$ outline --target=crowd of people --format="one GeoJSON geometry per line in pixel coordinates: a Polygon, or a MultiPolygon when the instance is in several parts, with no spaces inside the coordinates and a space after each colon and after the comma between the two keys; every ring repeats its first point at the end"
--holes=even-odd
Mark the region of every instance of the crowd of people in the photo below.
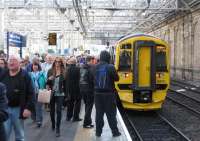
{"type": "Polygon", "coordinates": [[[121,134],[118,129],[116,115],[116,92],[114,82],[119,80],[118,75],[113,65],[109,64],[111,58],[109,52],[105,51],[101,51],[99,60],[92,56],[77,56],[79,57],[71,56],[66,58],[61,56],[54,56],[47,54],[40,56],[39,54],[35,54],[31,60],[28,55],[24,58],[20,58],[14,55],[9,56],[9,58],[1,57],[0,62],[0,136],[1,141],[9,141],[11,131],[14,130],[16,141],[25,141],[24,128],[24,120],[30,117],[39,129],[43,124],[43,114],[45,109],[50,112],[51,125],[52,131],[55,131],[56,138],[60,136],[60,132],[61,122],[64,107],[66,107],[66,115],[65,117],[67,121],[78,122],[82,121],[82,119],[79,114],[82,105],[81,102],[83,100],[85,107],[85,113],[83,123],[83,128],[93,128],[94,126],[91,115],[93,107],[95,104],[96,112],[96,116],[95,120],[96,126],[96,136],[100,138],[104,124],[103,116],[106,114],[110,128],[114,137],[120,136],[121,134]],[[46,104],[39,102],[38,99],[39,92],[44,89],[51,90],[51,95],[50,102],[46,104]]]}

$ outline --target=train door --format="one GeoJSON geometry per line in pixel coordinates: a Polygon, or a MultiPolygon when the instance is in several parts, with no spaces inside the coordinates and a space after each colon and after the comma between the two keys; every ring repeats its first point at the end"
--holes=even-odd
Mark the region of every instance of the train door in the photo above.
{"type": "Polygon", "coordinates": [[[134,45],[133,70],[133,86],[134,102],[141,103],[147,103],[152,102],[152,92],[155,88],[156,78],[155,57],[156,49],[155,47],[156,47],[155,43],[152,41],[136,41],[134,45]]]}

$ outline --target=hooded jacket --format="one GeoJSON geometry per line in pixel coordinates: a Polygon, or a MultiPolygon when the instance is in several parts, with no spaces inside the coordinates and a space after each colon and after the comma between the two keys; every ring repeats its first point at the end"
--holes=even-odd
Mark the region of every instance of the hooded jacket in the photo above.
{"type": "MultiPolygon", "coordinates": [[[[119,80],[119,77],[114,66],[115,65],[109,64],[111,56],[110,56],[109,52],[105,51],[102,51],[100,55],[100,60],[99,64],[96,65],[95,70],[95,76],[96,78],[96,73],[97,69],[98,69],[104,65],[107,65],[109,77],[110,77],[110,81],[112,89],[112,90],[108,92],[116,92],[115,91],[115,86],[114,82],[119,80]]],[[[95,88],[95,91],[98,92],[106,92],[108,91],[99,91],[99,90],[95,88]]],[[[95,77],[95,84],[94,83],[95,87],[98,82],[96,80],[97,80],[95,77]]]]}

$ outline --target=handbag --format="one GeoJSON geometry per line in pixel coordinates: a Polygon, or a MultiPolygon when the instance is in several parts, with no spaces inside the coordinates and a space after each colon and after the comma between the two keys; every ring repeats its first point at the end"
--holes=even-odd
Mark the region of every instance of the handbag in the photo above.
{"type": "Polygon", "coordinates": [[[38,100],[37,98],[38,102],[45,103],[50,103],[51,94],[51,90],[44,89],[40,89],[38,95],[38,100]]]}

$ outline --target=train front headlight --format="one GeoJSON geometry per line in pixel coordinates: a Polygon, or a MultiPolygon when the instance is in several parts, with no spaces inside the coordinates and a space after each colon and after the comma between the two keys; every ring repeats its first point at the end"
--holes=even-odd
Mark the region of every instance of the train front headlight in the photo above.
{"type": "Polygon", "coordinates": [[[129,77],[129,74],[128,73],[124,73],[125,78],[129,77]]]}

